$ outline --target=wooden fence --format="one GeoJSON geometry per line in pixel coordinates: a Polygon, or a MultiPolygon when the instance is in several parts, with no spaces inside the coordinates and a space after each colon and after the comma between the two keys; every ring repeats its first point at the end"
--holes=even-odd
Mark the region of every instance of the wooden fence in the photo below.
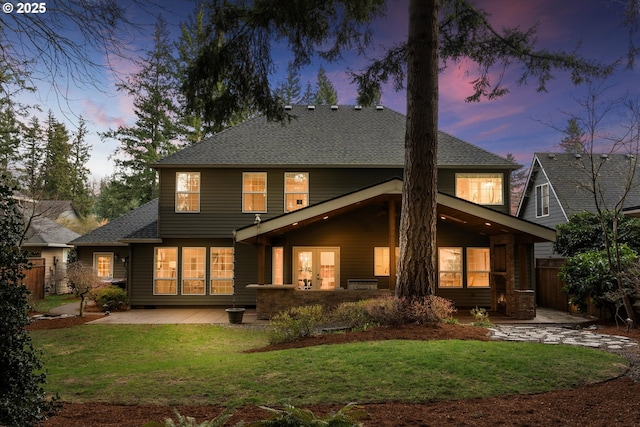
{"type": "Polygon", "coordinates": [[[29,259],[32,264],[32,268],[28,270],[24,270],[25,277],[23,280],[24,285],[28,288],[31,293],[30,298],[32,300],[39,300],[44,299],[45,293],[45,268],[44,259],[29,259]]]}
{"type": "MultiPolygon", "coordinates": [[[[569,302],[569,296],[561,289],[566,285],[559,277],[560,269],[564,263],[564,259],[560,258],[549,258],[547,259],[536,259],[536,305],[561,311],[576,313],[579,310],[569,302]]],[[[611,314],[605,309],[596,307],[594,304],[589,304],[587,308],[587,314],[602,319],[610,318],[611,314]]]]}

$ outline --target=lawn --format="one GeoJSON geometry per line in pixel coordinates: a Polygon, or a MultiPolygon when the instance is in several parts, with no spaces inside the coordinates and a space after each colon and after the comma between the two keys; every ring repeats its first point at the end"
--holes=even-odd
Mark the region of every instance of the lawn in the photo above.
{"type": "Polygon", "coordinates": [[[53,308],[59,306],[73,303],[79,301],[79,298],[72,294],[53,294],[51,295],[46,295],[44,299],[35,301],[31,303],[33,310],[36,311],[45,313],[49,311],[53,308]]]}
{"type": "Polygon", "coordinates": [[[84,325],[79,327],[31,332],[34,342],[44,352],[43,360],[48,373],[46,391],[59,394],[64,401],[175,405],[182,404],[280,404],[284,402],[300,405],[358,402],[420,402],[521,393],[535,393],[578,386],[616,376],[628,367],[625,359],[609,353],[579,347],[525,343],[446,340],[440,341],[419,341],[397,340],[365,342],[258,353],[242,353],[248,349],[268,344],[264,331],[211,325],[84,325]]]}

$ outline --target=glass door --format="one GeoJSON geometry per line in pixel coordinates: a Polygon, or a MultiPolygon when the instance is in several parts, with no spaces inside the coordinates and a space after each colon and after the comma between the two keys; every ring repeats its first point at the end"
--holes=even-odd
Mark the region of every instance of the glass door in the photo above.
{"type": "Polygon", "coordinates": [[[339,286],[339,248],[309,247],[293,247],[294,267],[293,275],[300,290],[332,290],[339,286]]]}

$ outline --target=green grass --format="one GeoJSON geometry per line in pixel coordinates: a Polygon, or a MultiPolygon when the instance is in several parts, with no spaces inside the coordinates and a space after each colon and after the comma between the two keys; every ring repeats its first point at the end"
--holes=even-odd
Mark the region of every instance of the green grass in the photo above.
{"type": "Polygon", "coordinates": [[[60,394],[63,400],[77,402],[105,402],[139,404],[250,404],[273,405],[288,402],[296,406],[323,403],[341,404],[391,401],[420,402],[525,393],[535,393],[574,387],[620,375],[627,367],[626,360],[613,354],[579,347],[507,342],[449,341],[413,341],[399,340],[367,342],[248,354],[242,351],[267,344],[266,334],[262,331],[210,325],[86,325],[76,328],[32,332],[35,345],[44,351],[43,359],[48,373],[47,391],[60,394]]]}
{"type": "Polygon", "coordinates": [[[34,311],[42,312],[45,313],[51,310],[52,308],[68,304],[79,301],[79,298],[72,294],[65,294],[61,295],[47,295],[44,299],[32,302],[32,307],[34,311]]]}

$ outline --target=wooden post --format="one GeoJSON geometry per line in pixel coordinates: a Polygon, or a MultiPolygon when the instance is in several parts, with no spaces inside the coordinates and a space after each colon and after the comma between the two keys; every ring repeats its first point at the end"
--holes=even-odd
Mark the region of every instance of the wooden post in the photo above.
{"type": "Polygon", "coordinates": [[[389,202],[389,216],[388,214],[389,221],[388,225],[389,231],[388,233],[389,239],[388,243],[389,247],[389,286],[390,290],[394,290],[396,283],[396,264],[397,264],[395,251],[396,233],[396,203],[394,199],[390,197],[389,202]]]}
{"type": "Polygon", "coordinates": [[[258,284],[265,285],[265,274],[266,252],[266,247],[265,243],[263,239],[259,239],[257,248],[258,250],[258,284]]]}

